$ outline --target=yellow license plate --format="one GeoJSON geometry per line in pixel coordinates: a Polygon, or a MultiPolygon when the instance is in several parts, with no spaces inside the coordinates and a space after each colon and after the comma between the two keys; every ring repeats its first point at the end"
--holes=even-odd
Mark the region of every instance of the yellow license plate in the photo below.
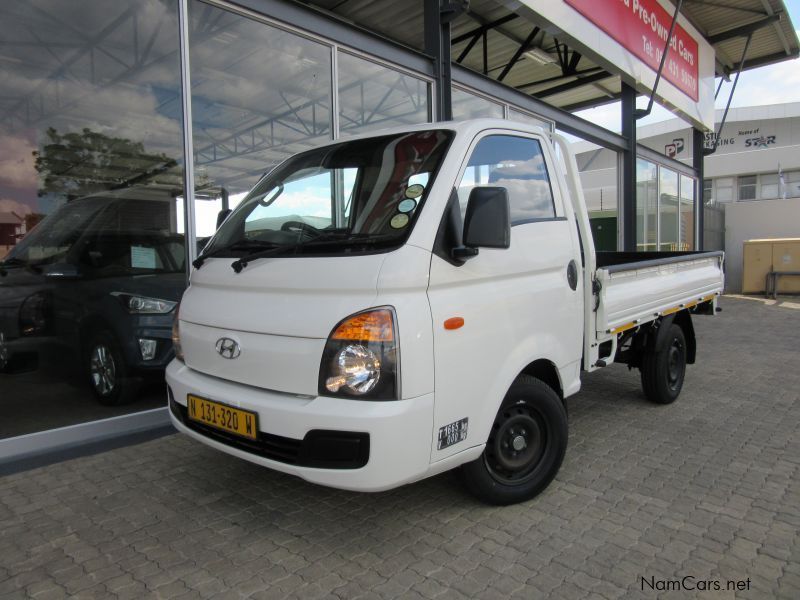
{"type": "Polygon", "coordinates": [[[187,397],[188,411],[189,418],[197,422],[231,433],[255,440],[257,436],[257,415],[252,412],[236,408],[189,394],[187,397]]]}

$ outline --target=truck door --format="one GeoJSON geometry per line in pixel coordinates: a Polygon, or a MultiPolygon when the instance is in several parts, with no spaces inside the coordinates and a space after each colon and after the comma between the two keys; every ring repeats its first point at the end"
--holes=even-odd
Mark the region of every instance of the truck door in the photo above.
{"type": "Polygon", "coordinates": [[[458,178],[456,189],[463,219],[470,191],[477,186],[502,186],[508,190],[511,213],[511,241],[509,249],[480,248],[479,254],[460,265],[434,254],[432,258],[428,295],[433,317],[435,358],[435,401],[432,462],[486,441],[492,422],[510,384],[529,363],[546,358],[564,372],[579,374],[583,327],[580,266],[574,218],[567,218],[564,200],[550,175],[557,168],[546,144],[535,135],[484,132],[473,143],[458,178]],[[464,320],[461,328],[445,329],[444,321],[458,316],[464,320]],[[575,268],[575,278],[567,273],[575,268]]]}

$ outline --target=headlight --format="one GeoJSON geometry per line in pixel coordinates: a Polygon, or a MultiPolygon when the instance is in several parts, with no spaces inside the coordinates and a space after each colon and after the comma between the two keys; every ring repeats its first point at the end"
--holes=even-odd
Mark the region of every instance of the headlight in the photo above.
{"type": "Polygon", "coordinates": [[[172,329],[172,340],[176,358],[181,361],[184,361],[184,357],[181,344],[179,326],[179,314],[180,306],[179,303],[175,313],[172,329]]]}
{"type": "Polygon", "coordinates": [[[38,292],[27,296],[20,307],[18,322],[21,335],[27,336],[45,334],[48,326],[50,311],[50,303],[49,298],[44,292],[38,292]]]}
{"type": "Polygon", "coordinates": [[[378,308],[355,314],[343,320],[334,328],[327,341],[322,357],[318,391],[320,395],[377,400],[393,400],[399,398],[399,385],[398,352],[394,313],[391,308],[378,308]]]}
{"type": "Polygon", "coordinates": [[[172,311],[177,304],[177,302],[160,299],[141,296],[119,292],[112,292],[111,295],[116,297],[123,305],[130,314],[166,314],[172,311]]]}

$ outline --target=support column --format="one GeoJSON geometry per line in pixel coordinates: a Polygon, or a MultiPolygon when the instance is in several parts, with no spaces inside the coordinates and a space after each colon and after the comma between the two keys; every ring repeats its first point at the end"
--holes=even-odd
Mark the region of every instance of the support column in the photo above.
{"type": "Polygon", "coordinates": [[[623,250],[629,252],[636,251],[636,120],[635,116],[636,104],[636,92],[634,88],[623,82],[621,90],[621,133],[628,143],[628,150],[621,151],[621,174],[620,178],[621,188],[621,205],[618,209],[618,215],[622,221],[622,236],[623,250]]]}
{"type": "Polygon", "coordinates": [[[444,12],[440,0],[424,0],[424,31],[425,53],[433,59],[434,63],[435,91],[434,104],[436,108],[436,121],[443,121],[452,120],[452,110],[451,87],[452,80],[451,67],[451,30],[450,23],[454,10],[451,5],[447,5],[444,12]]]}
{"type": "Polygon", "coordinates": [[[705,155],[704,148],[705,134],[700,130],[693,127],[693,168],[695,169],[698,181],[698,188],[696,192],[696,250],[704,250],[704,208],[705,204],[704,193],[704,159],[705,155]]]}

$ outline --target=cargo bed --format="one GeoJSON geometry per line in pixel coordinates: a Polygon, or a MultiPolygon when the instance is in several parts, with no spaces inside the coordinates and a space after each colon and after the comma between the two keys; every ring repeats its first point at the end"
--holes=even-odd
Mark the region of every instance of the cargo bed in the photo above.
{"type": "Polygon", "coordinates": [[[722,292],[724,284],[723,263],[723,251],[709,252],[648,252],[644,253],[618,252],[597,252],[596,257],[596,279],[599,289],[595,324],[598,338],[613,335],[668,314],[706,302],[712,301],[722,292]]]}

